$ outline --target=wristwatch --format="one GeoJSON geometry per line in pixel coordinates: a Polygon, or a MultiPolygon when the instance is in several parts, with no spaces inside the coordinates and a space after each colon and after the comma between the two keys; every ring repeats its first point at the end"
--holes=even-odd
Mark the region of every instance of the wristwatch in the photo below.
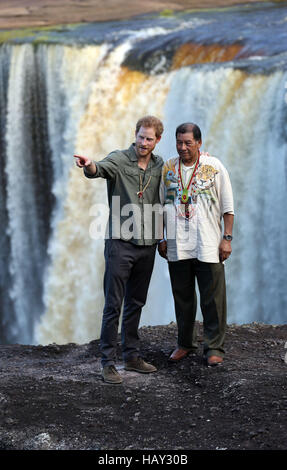
{"type": "Polygon", "coordinates": [[[232,241],[233,237],[234,236],[228,235],[223,235],[223,238],[228,241],[232,241]]]}

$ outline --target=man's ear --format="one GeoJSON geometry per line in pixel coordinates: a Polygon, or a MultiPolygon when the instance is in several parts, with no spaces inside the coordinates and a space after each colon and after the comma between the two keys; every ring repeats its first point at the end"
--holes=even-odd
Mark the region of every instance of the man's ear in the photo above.
{"type": "Polygon", "coordinates": [[[161,136],[157,137],[156,143],[160,143],[158,142],[160,141],[162,136],[160,135],[161,136]]]}

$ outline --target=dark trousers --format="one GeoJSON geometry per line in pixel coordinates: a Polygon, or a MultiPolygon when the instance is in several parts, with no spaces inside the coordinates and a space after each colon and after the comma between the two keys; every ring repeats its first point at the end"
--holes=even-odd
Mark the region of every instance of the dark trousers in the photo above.
{"type": "Polygon", "coordinates": [[[204,354],[207,356],[215,355],[224,357],[224,342],[226,326],[226,291],[224,267],[223,263],[205,263],[195,259],[189,259],[173,262],[169,262],[169,270],[175,306],[175,310],[178,329],[178,346],[185,348],[192,349],[196,346],[194,334],[194,326],[196,314],[197,302],[195,287],[195,279],[197,279],[200,295],[200,304],[203,318],[204,340],[204,354]]]}
{"type": "Polygon", "coordinates": [[[142,308],[145,305],[151,276],[154,264],[156,245],[150,246],[138,246],[132,243],[116,239],[110,239],[105,241],[105,259],[106,265],[105,269],[104,282],[105,303],[102,322],[100,345],[103,366],[114,364],[116,357],[117,340],[119,321],[122,305],[124,302],[121,331],[122,351],[124,362],[139,355],[139,342],[138,329],[142,308]]]}

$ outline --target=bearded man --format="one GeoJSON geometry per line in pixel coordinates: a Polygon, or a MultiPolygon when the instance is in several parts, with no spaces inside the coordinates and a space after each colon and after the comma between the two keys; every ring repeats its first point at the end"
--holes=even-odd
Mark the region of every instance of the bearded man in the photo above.
{"type": "Polygon", "coordinates": [[[105,178],[107,182],[108,197],[110,212],[108,227],[108,237],[105,241],[105,265],[104,286],[105,302],[103,314],[100,340],[102,375],[104,381],[111,384],[118,384],[122,382],[122,378],[115,366],[118,328],[122,304],[124,303],[121,333],[122,351],[125,369],[142,373],[151,373],[157,370],[155,366],[144,361],[140,355],[138,329],[142,308],[145,304],[153,268],[158,238],[156,238],[156,225],[152,218],[144,215],[152,205],[159,204],[159,187],[163,162],[162,158],[152,153],[156,145],[160,140],[163,130],[162,122],[154,116],[145,116],[137,122],[135,132],[135,141],[128,149],[112,151],[106,158],[98,162],[93,161],[83,156],[77,156],[77,166],[84,169],[85,176],[89,178],[105,178]],[[131,209],[134,213],[132,233],[127,227],[128,216],[131,209]]]}

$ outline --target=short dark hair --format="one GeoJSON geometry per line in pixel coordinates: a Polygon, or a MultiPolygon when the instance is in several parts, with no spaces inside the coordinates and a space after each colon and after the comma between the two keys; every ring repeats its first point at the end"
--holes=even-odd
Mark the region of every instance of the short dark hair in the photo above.
{"type": "Polygon", "coordinates": [[[154,128],[156,137],[159,138],[163,132],[164,129],[163,124],[159,119],[153,116],[147,115],[149,116],[145,116],[138,120],[136,124],[136,135],[139,131],[139,130],[142,126],[148,128],[154,128]]]}
{"type": "Polygon", "coordinates": [[[183,134],[188,132],[192,132],[193,134],[194,139],[197,141],[201,141],[202,139],[201,131],[198,125],[191,122],[187,122],[187,123],[180,124],[176,129],[176,138],[178,134],[183,134]]]}

